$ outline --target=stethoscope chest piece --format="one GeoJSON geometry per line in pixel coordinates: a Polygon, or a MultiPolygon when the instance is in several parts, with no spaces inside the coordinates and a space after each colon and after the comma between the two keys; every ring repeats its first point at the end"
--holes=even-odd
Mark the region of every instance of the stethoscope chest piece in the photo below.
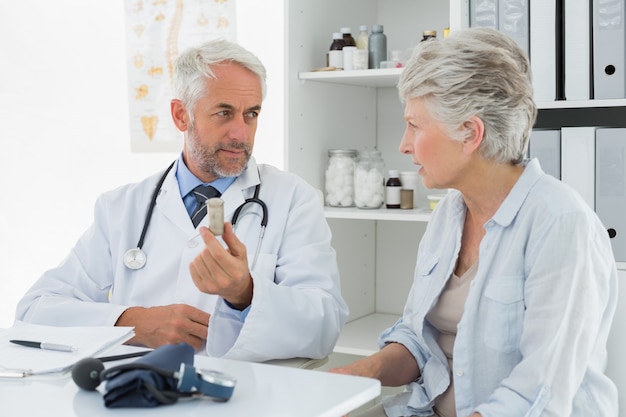
{"type": "Polygon", "coordinates": [[[124,263],[127,268],[134,270],[140,269],[145,266],[147,258],[145,253],[140,248],[136,247],[137,248],[132,248],[127,251],[124,255],[124,263]]]}

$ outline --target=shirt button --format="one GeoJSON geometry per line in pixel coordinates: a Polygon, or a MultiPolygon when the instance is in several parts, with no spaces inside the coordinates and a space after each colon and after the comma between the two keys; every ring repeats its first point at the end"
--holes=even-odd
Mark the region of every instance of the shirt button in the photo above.
{"type": "Polygon", "coordinates": [[[456,375],[460,377],[464,375],[464,373],[462,369],[458,369],[456,372],[456,375]]]}
{"type": "Polygon", "coordinates": [[[190,248],[194,248],[198,246],[198,243],[196,239],[193,239],[187,242],[187,246],[190,248]]]}

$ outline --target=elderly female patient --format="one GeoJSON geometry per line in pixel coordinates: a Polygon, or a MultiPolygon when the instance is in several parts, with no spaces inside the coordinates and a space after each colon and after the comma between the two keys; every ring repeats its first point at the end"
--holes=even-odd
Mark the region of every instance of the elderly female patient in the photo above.
{"type": "Polygon", "coordinates": [[[574,190],[543,172],[537,160],[524,160],[528,140],[536,115],[529,65],[523,51],[508,37],[491,29],[469,29],[457,32],[443,40],[431,40],[418,44],[397,85],[405,107],[406,130],[400,145],[401,152],[411,156],[426,187],[451,189],[434,211],[419,247],[414,279],[402,317],[379,337],[380,351],[371,356],[331,371],[378,378],[384,385],[397,386],[406,385],[406,390],[365,412],[368,416],[516,417],[527,416],[617,417],[617,390],[604,372],[607,358],[606,344],[616,305],[617,272],[607,232],[595,214],[574,190]]]}

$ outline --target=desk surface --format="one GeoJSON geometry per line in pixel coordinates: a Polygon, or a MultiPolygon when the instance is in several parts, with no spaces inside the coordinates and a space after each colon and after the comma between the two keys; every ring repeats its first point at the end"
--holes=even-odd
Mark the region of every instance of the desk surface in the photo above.
{"type": "MultiPolygon", "coordinates": [[[[179,400],[177,404],[147,409],[105,409],[101,393],[84,391],[77,387],[68,374],[54,377],[30,377],[18,379],[0,379],[0,415],[4,417],[31,416],[95,417],[102,416],[172,416],[175,412],[177,417],[189,416],[234,417],[238,416],[301,417],[337,417],[352,411],[380,394],[380,382],[372,379],[334,374],[326,372],[273,365],[243,362],[196,356],[194,366],[198,369],[211,369],[229,374],[238,380],[232,398],[226,403],[215,402],[207,398],[179,400]]],[[[102,383],[98,390],[104,389],[102,383]]]]}

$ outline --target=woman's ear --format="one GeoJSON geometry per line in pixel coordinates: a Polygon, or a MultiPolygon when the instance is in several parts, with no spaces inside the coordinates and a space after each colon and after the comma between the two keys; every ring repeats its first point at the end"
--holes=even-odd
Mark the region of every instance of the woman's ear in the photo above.
{"type": "Polygon", "coordinates": [[[463,149],[466,154],[470,154],[476,151],[482,142],[484,138],[484,125],[482,119],[476,116],[472,116],[470,119],[463,123],[463,129],[465,133],[465,138],[463,141],[463,149]]]}

